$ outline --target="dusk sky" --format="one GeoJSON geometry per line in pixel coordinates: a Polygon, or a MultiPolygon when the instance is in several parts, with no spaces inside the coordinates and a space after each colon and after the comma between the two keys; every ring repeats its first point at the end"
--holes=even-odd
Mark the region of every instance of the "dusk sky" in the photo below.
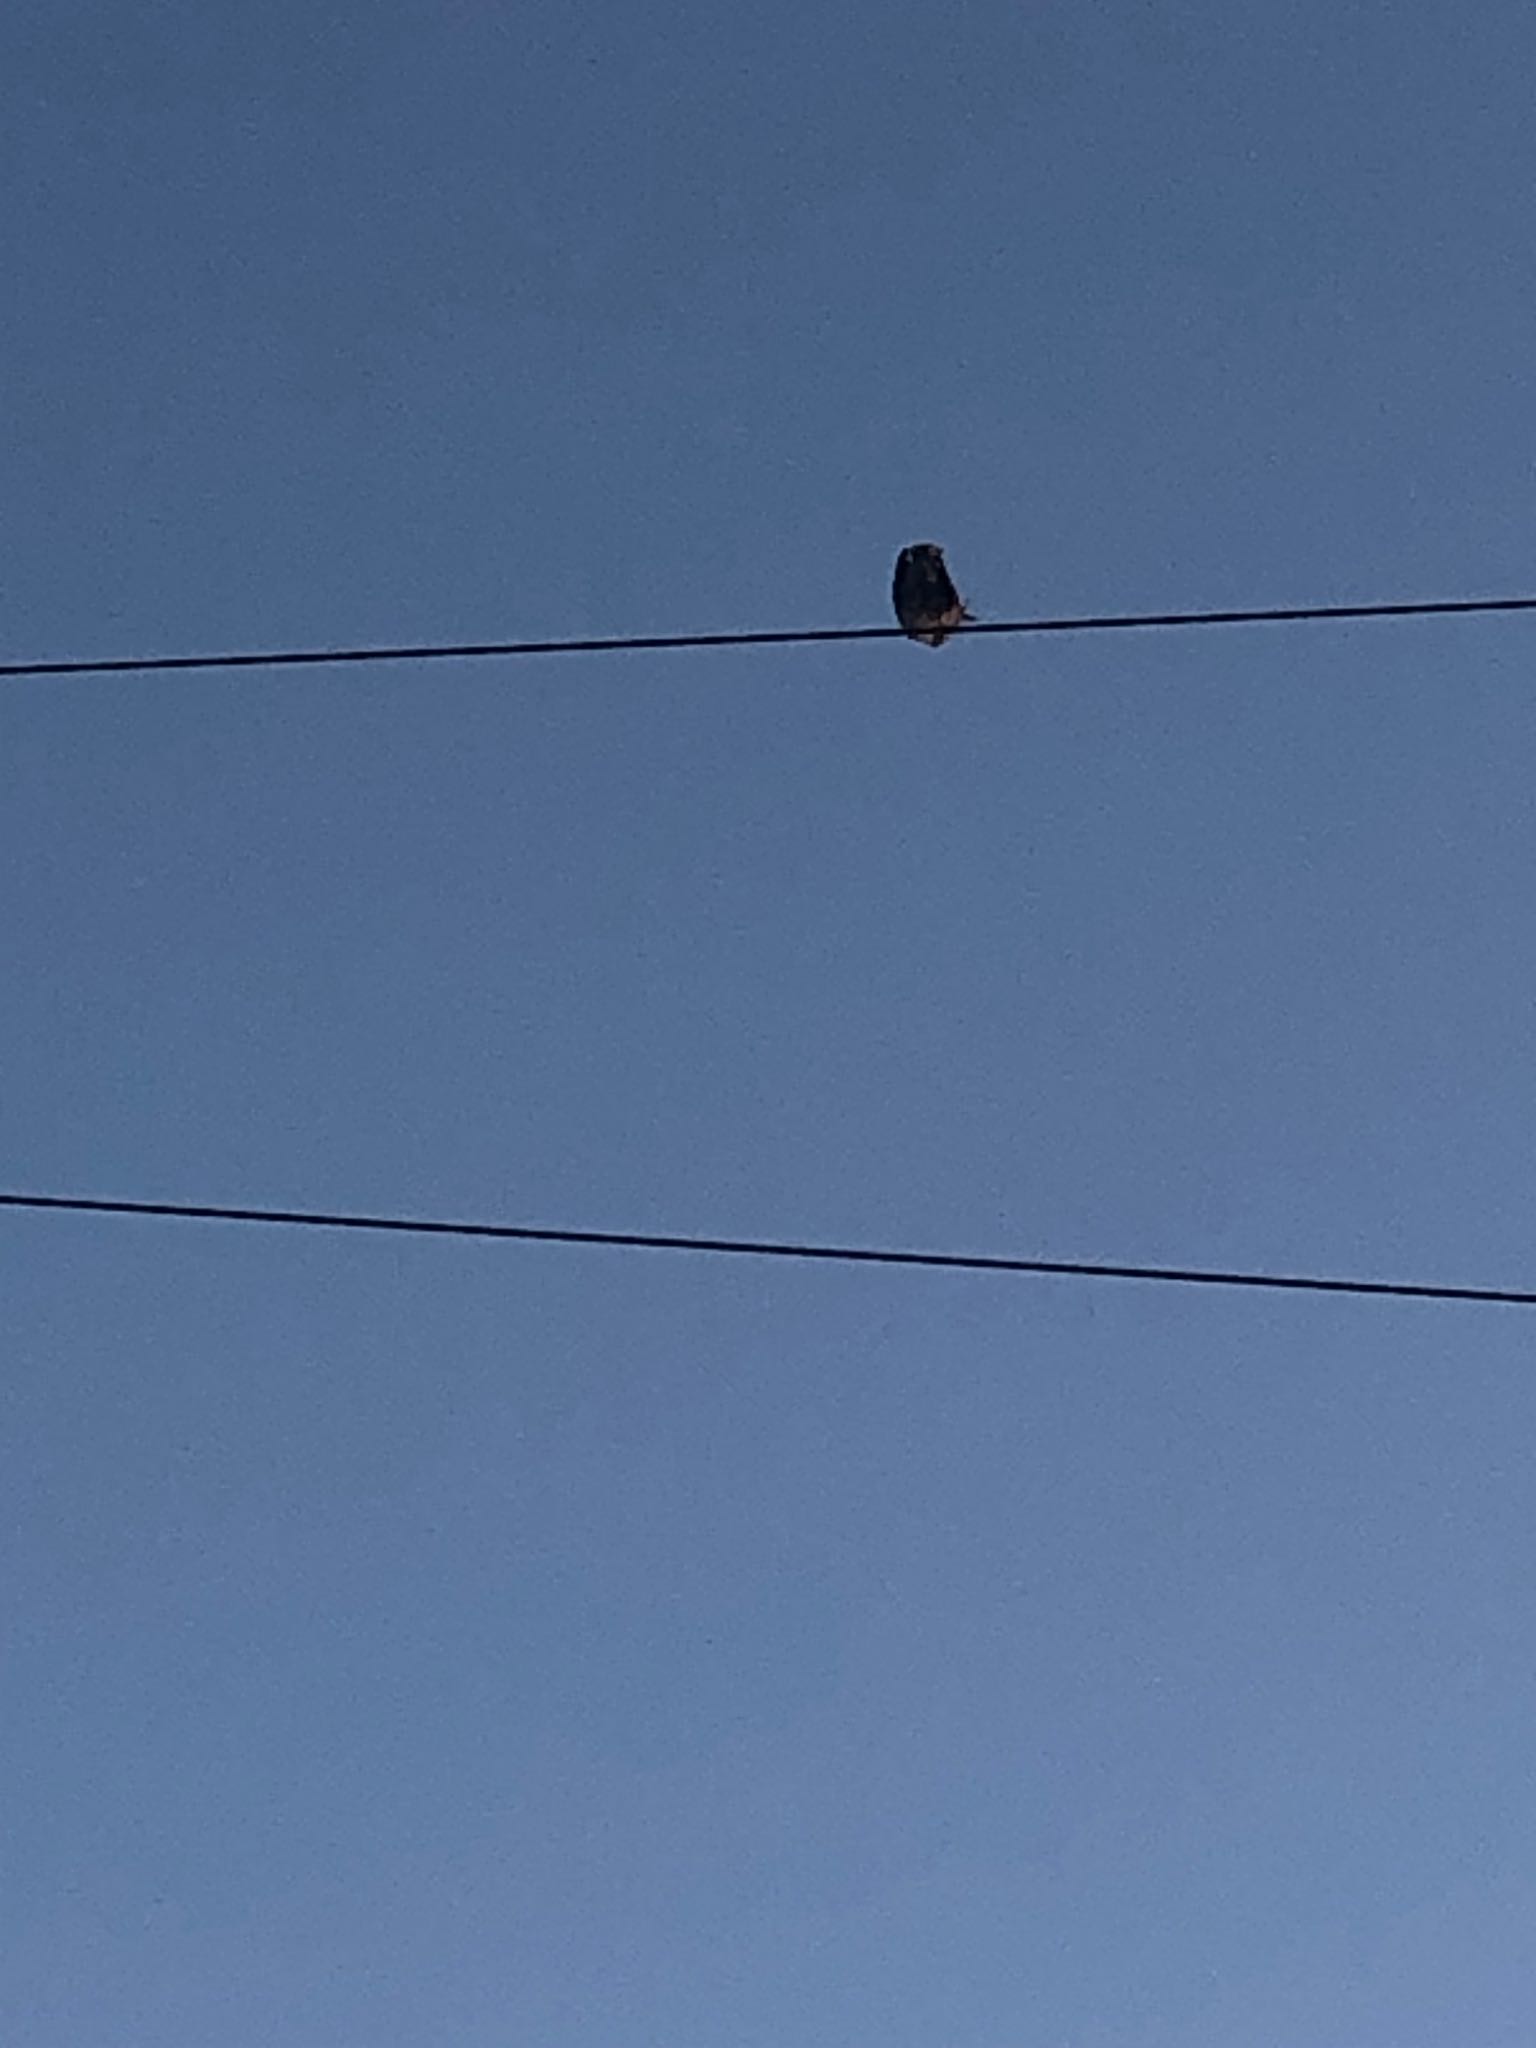
{"type": "MultiPolygon", "coordinates": [[[[1522,2048],[1536,2036],[1536,1326],[1531,1312],[11,1213],[0,1217],[0,2039],[31,2048],[1522,2048]]],[[[725,4],[13,0],[0,23],[0,660],[885,623],[896,549],[933,539],[985,617],[1475,596],[1536,591],[1536,12],[1516,4],[1091,0],[725,4]]],[[[902,643],[0,684],[0,1187],[11,1190],[1536,1286],[1536,621],[1470,620],[902,643]]]]}

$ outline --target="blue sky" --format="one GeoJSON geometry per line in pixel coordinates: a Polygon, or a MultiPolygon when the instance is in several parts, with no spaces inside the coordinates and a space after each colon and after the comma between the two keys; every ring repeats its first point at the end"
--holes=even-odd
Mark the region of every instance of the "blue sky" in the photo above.
{"type": "MultiPolygon", "coordinates": [[[[27,2048],[570,2044],[568,2048],[1491,2048],[1533,2032],[1536,1328],[1518,1314],[17,1216],[5,1220],[0,1709],[7,1763],[0,2032],[27,2048]]],[[[18,0],[0,28],[0,645],[5,657],[879,622],[897,547],[935,537],[982,614],[1347,601],[1530,590],[1536,510],[1529,10],[1356,4],[718,7],[68,5],[18,0]]],[[[1531,1284],[1532,628],[1477,621],[1096,640],[852,646],[560,662],[8,685],[0,711],[0,1181],[15,1188],[1531,1284]]]]}

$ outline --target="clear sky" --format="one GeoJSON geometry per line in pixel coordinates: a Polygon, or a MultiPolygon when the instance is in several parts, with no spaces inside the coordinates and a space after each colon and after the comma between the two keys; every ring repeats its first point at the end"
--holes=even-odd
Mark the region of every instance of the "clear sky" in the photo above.
{"type": "MultiPolygon", "coordinates": [[[[10,1215],[0,1223],[1,2037],[26,2048],[1525,2048],[1536,2031],[1536,1319],[1501,1312],[10,1215]]],[[[1536,587],[1536,16],[1524,5],[955,0],[706,4],[13,0],[0,27],[0,657],[882,622],[894,550],[933,537],[983,615],[1498,594],[1536,587]]],[[[6,684],[0,701],[0,1184],[26,1189],[1532,1284],[1536,628],[1520,619],[1051,642],[982,640],[318,673],[6,684]]]]}

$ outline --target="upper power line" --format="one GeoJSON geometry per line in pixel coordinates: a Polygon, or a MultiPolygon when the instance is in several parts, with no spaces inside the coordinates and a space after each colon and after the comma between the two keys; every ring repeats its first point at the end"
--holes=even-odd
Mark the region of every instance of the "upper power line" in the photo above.
{"type": "MultiPolygon", "coordinates": [[[[252,651],[0,663],[0,679],[86,676],[177,671],[315,667],[410,661],[475,660],[537,656],[801,645],[908,638],[903,626],[868,626],[582,638],[252,651]]],[[[1026,636],[1531,612],[1536,610],[1536,596],[1064,617],[965,622],[945,629],[956,636],[1026,636]]]]}
{"type": "Polygon", "coordinates": [[[0,1194],[0,1209],[105,1215],[655,1251],[857,1265],[1142,1282],[1328,1295],[1536,1307],[1536,1290],[1485,1286],[1109,1262],[1056,1260],[1004,1255],[481,1222],[345,1212],[329,1212],[12,1192],[0,1194]]]}

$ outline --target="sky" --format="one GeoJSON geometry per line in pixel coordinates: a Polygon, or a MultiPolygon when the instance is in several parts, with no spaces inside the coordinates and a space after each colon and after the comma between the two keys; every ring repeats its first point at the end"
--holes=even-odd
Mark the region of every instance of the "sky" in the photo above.
{"type": "MultiPolygon", "coordinates": [[[[20,2048],[416,2048],[1497,2048],[1536,2031],[1536,1322],[1516,1311],[8,1213],[0,1224],[0,2035],[20,2048]]],[[[1385,601],[1536,588],[1536,159],[1529,8],[1210,0],[704,5],[15,0],[0,23],[0,659],[882,623],[896,549],[935,538],[982,616],[1385,601]]],[[[14,1190],[1532,1285],[1536,626],[1513,618],[905,644],[7,683],[0,710],[0,1184],[14,1190]]]]}

